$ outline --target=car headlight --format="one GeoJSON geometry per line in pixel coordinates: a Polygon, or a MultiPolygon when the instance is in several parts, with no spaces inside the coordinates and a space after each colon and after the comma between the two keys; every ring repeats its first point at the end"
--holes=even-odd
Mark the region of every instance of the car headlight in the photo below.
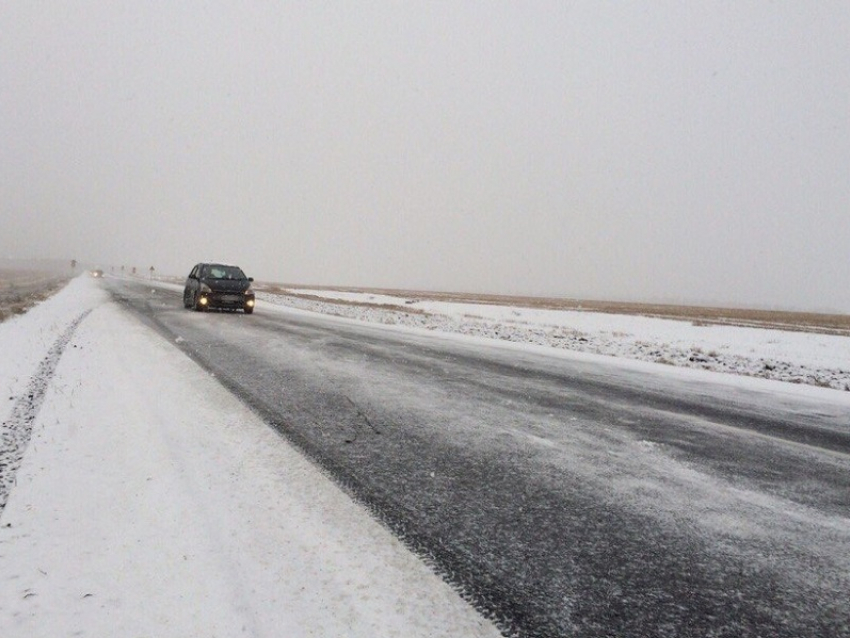
{"type": "Polygon", "coordinates": [[[201,283],[200,288],[200,292],[203,293],[211,293],[212,289],[206,284],[205,283],[201,283]]]}

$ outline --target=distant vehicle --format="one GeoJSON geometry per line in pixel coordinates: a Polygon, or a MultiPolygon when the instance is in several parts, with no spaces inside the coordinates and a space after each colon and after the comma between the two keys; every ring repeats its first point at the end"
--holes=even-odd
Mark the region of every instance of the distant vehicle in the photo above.
{"type": "Polygon", "coordinates": [[[95,278],[102,278],[104,275],[103,271],[99,269],[94,270],[90,271],[90,275],[95,278]]]}
{"type": "Polygon", "coordinates": [[[198,263],[192,270],[186,280],[183,297],[184,307],[202,311],[212,308],[235,310],[241,309],[245,314],[253,313],[255,302],[255,294],[250,285],[254,278],[246,277],[244,272],[237,266],[215,263],[198,263]]]}

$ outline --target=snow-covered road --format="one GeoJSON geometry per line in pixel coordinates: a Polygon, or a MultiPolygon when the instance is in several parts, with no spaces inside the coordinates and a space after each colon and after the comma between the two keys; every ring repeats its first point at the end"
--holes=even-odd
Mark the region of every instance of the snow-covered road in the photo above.
{"type": "MultiPolygon", "coordinates": [[[[0,519],[0,635],[6,638],[77,636],[294,636],[495,636],[500,634],[372,518],[188,358],[115,306],[95,282],[77,278],[62,292],[24,315],[0,324],[0,386],[5,391],[4,428],[12,418],[12,405],[27,393],[40,362],[76,317],[91,309],[68,342],[47,383],[45,396],[32,424],[32,436],[0,519]]],[[[0,462],[8,474],[18,455],[6,449],[0,462]]]]}
{"type": "Polygon", "coordinates": [[[850,635],[850,529],[847,509],[850,393],[462,335],[438,335],[429,327],[384,326],[263,304],[253,316],[183,311],[177,285],[76,279],[63,292],[0,327],[0,385],[7,393],[0,458],[0,535],[0,636],[110,635],[391,636],[496,636],[498,632],[369,514],[409,534],[404,540],[482,609],[527,636],[624,634],[670,636],[734,635],[833,636],[850,635]],[[311,463],[268,426],[272,422],[312,455],[311,463]],[[369,512],[349,499],[352,492],[370,507],[369,512]]]}

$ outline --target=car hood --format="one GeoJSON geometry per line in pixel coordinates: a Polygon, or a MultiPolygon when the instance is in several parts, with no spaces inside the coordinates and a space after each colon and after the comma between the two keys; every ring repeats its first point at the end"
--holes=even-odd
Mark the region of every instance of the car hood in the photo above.
{"type": "Polygon", "coordinates": [[[243,292],[250,287],[250,283],[247,279],[237,280],[203,278],[201,282],[209,286],[212,291],[219,292],[232,293],[243,292]]]}

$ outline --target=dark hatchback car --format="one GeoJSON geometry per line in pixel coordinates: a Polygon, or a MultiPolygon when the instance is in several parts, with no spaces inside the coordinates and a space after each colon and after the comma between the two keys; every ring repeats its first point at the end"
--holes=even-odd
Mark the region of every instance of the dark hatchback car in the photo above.
{"type": "Polygon", "coordinates": [[[235,310],[243,310],[245,314],[252,314],[255,304],[255,294],[251,287],[252,278],[246,277],[245,273],[238,266],[214,263],[199,263],[193,268],[186,281],[183,296],[184,307],[200,311],[212,308],[235,310]]]}

